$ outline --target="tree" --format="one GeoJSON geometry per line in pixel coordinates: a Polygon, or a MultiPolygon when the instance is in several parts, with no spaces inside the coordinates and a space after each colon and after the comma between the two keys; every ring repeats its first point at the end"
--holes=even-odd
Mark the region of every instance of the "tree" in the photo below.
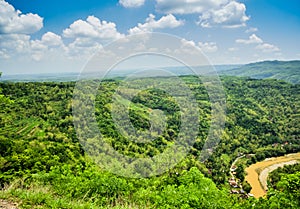
{"type": "MultiPolygon", "coordinates": [[[[5,103],[3,104],[8,103],[12,103],[13,101],[6,97],[2,94],[2,90],[0,87],[0,104],[1,104],[5,103]]],[[[0,72],[0,77],[1,79],[2,72],[0,72]]]]}
{"type": "Polygon", "coordinates": [[[246,181],[245,180],[242,184],[243,189],[246,193],[250,193],[250,192],[252,188],[250,184],[246,181]]]}

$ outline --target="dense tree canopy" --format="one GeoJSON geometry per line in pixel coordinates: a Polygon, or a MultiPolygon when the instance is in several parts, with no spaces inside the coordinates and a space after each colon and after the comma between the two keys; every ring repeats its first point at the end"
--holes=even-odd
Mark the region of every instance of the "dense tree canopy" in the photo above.
{"type": "MultiPolygon", "coordinates": [[[[199,128],[196,140],[187,157],[176,166],[162,175],[145,179],[134,179],[119,177],[109,173],[96,166],[86,154],[79,142],[74,129],[72,110],[72,100],[75,82],[22,82],[18,83],[4,82],[0,83],[3,97],[15,102],[1,102],[0,119],[0,186],[11,183],[14,179],[26,178],[24,189],[29,188],[34,184],[46,185],[51,188],[51,195],[72,199],[82,199],[100,206],[125,204],[138,207],[161,208],[211,208],[250,207],[254,204],[260,204],[262,208],[273,207],[276,201],[280,200],[280,206],[285,207],[299,206],[299,172],[281,175],[273,185],[266,199],[258,200],[250,199],[246,200],[240,199],[235,196],[228,197],[229,189],[227,183],[231,163],[242,154],[247,154],[245,165],[238,165],[238,178],[243,180],[245,166],[268,157],[272,157],[300,151],[299,137],[300,125],[299,121],[300,101],[300,86],[274,80],[258,80],[246,78],[222,77],[227,103],[226,124],[219,143],[208,160],[201,162],[199,158],[210,127],[211,109],[208,94],[198,78],[191,76],[182,76],[181,78],[193,92],[199,107],[199,128]]],[[[180,117],[182,111],[168,92],[153,88],[141,92],[134,97],[129,106],[129,119],[134,128],[141,132],[151,127],[151,120],[158,124],[161,122],[156,118],[151,116],[153,110],[158,109],[165,115],[166,123],[164,131],[159,135],[151,133],[156,139],[148,143],[139,143],[135,135],[125,136],[120,133],[115,125],[111,111],[113,100],[112,98],[121,80],[108,80],[100,83],[97,96],[85,95],[86,99],[95,100],[95,114],[99,129],[103,135],[105,141],[120,153],[133,157],[151,157],[163,152],[166,148],[173,145],[176,138],[180,133],[181,122],[180,117]]],[[[123,104],[128,103],[128,91],[119,92],[117,100],[123,104]]],[[[152,79],[171,85],[169,78],[143,78],[143,82],[152,82],[152,79]]],[[[32,203],[51,207],[51,200],[45,197],[43,203],[32,203]]],[[[58,207],[71,208],[62,204],[58,207]]],[[[178,87],[178,94],[182,93],[178,87]]]]}

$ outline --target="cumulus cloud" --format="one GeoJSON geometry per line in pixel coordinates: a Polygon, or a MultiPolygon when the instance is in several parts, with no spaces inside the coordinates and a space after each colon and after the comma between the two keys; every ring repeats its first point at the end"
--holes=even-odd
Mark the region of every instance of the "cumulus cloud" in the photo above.
{"type": "Polygon", "coordinates": [[[84,37],[78,37],[71,43],[66,47],[65,46],[65,51],[68,58],[73,59],[73,58],[77,59],[78,58],[82,59],[86,59],[93,55],[94,53],[98,51],[102,48],[102,44],[98,42],[96,42],[92,39],[84,37]]]}
{"type": "Polygon", "coordinates": [[[1,0],[0,3],[0,34],[31,34],[40,30],[43,26],[43,19],[39,15],[30,13],[26,14],[22,14],[22,12],[18,10],[14,10],[16,9],[11,5],[5,1],[1,0]]]}
{"type": "Polygon", "coordinates": [[[228,3],[228,0],[156,0],[157,4],[156,5],[156,9],[160,12],[168,14],[172,13],[173,14],[184,14],[201,13],[208,10],[212,9],[216,9],[219,8],[226,3],[228,3]]]}
{"type": "Polygon", "coordinates": [[[201,16],[199,18],[199,24],[203,27],[211,27],[221,25],[222,27],[229,28],[234,28],[239,27],[246,26],[246,22],[250,19],[249,18],[246,14],[246,8],[245,4],[233,1],[232,1],[227,4],[219,9],[214,9],[203,12],[201,16]]]}
{"type": "Polygon", "coordinates": [[[191,40],[181,39],[181,43],[183,47],[196,47],[196,46],[195,42],[191,40]]]}
{"type": "Polygon", "coordinates": [[[117,31],[115,23],[105,21],[101,21],[97,18],[93,16],[89,16],[86,20],[78,20],[74,22],[67,28],[63,31],[62,36],[51,32],[47,32],[39,39],[31,40],[30,35],[24,34],[0,34],[0,58],[5,59],[14,58],[27,59],[32,59],[36,61],[56,59],[54,57],[76,58],[85,59],[98,51],[102,46],[102,44],[125,36],[117,31]]]}
{"type": "MultiPolygon", "coordinates": [[[[34,60],[38,61],[42,59],[47,53],[53,51],[53,49],[63,49],[64,47],[64,45],[61,36],[51,32],[47,32],[42,36],[41,40],[34,40],[30,41],[31,52],[31,56],[34,60]]],[[[61,54],[62,51],[55,51],[60,54],[61,54]]]]}
{"type": "Polygon", "coordinates": [[[30,44],[29,39],[30,41],[30,37],[29,35],[21,34],[3,34],[1,35],[0,36],[0,45],[1,57],[6,59],[14,57],[21,54],[24,55],[30,52],[30,44]]]}
{"type": "Polygon", "coordinates": [[[236,43],[245,44],[256,44],[263,43],[263,40],[256,35],[255,34],[251,34],[253,35],[249,36],[249,39],[238,39],[237,38],[236,43]]]}
{"type": "Polygon", "coordinates": [[[63,31],[63,36],[67,38],[71,38],[84,37],[107,40],[112,40],[116,39],[121,38],[124,36],[118,32],[116,28],[116,24],[111,22],[103,21],[102,21],[96,17],[92,16],[89,16],[86,20],[86,21],[82,20],[78,20],[72,23],[68,28],[63,31]]]}
{"type": "Polygon", "coordinates": [[[268,52],[277,52],[281,50],[276,46],[268,43],[266,43],[260,38],[254,34],[253,34],[247,39],[238,39],[237,38],[236,43],[249,45],[250,44],[256,44],[256,45],[255,49],[260,50],[263,52],[267,53],[268,52]]]}
{"type": "Polygon", "coordinates": [[[170,14],[200,14],[198,23],[203,27],[209,27],[220,26],[228,28],[232,28],[245,26],[249,18],[246,14],[246,8],[245,4],[238,2],[234,0],[156,0],[156,10],[163,13],[170,14]]]}
{"type": "Polygon", "coordinates": [[[76,58],[81,56],[81,58],[85,58],[90,56],[96,52],[101,48],[103,43],[105,43],[121,38],[125,37],[125,35],[118,32],[116,26],[116,24],[112,22],[102,21],[96,17],[90,16],[85,20],[78,20],[72,23],[68,28],[63,31],[63,37],[73,39],[73,41],[66,46],[65,50],[69,58],[76,58]]]}
{"type": "Polygon", "coordinates": [[[195,48],[198,48],[200,51],[200,48],[195,45],[197,44],[193,41],[188,40],[184,39],[181,39],[181,45],[180,49],[176,50],[175,51],[176,54],[181,54],[183,53],[193,55],[196,53],[195,50],[195,48]]]}
{"type": "Polygon", "coordinates": [[[171,14],[162,17],[158,20],[155,20],[155,16],[152,14],[150,14],[148,18],[146,20],[144,24],[139,23],[136,27],[129,29],[129,34],[135,34],[145,32],[150,32],[154,30],[154,29],[173,28],[179,27],[180,26],[184,24],[184,21],[180,20],[177,20],[176,17],[171,14]]]}
{"type": "Polygon", "coordinates": [[[40,60],[44,57],[50,55],[48,54],[54,50],[52,49],[62,49],[61,51],[55,51],[59,54],[63,53],[63,47],[64,47],[63,42],[60,36],[55,34],[51,32],[48,32],[43,35],[41,39],[34,40],[30,40],[30,36],[25,34],[4,34],[0,35],[0,57],[5,59],[12,58],[19,58],[32,59],[36,61],[40,60]]]}
{"type": "Polygon", "coordinates": [[[64,49],[64,45],[62,40],[60,36],[55,34],[51,32],[48,32],[43,35],[41,39],[34,40],[30,40],[30,36],[25,34],[4,34],[0,35],[0,58],[8,59],[9,58],[19,58],[29,60],[27,59],[32,59],[36,61],[39,61],[44,58],[49,56],[52,52],[57,54],[62,55],[64,49]]]}
{"type": "Polygon", "coordinates": [[[214,42],[201,42],[195,43],[194,41],[190,40],[182,39],[181,42],[181,50],[186,53],[189,53],[189,51],[195,51],[194,49],[196,48],[200,50],[205,53],[209,53],[216,52],[218,49],[217,44],[214,42]]]}
{"type": "Polygon", "coordinates": [[[210,53],[215,52],[218,50],[217,44],[214,42],[199,42],[198,45],[200,49],[204,52],[210,53]]]}
{"type": "Polygon", "coordinates": [[[134,8],[139,7],[143,5],[144,5],[145,1],[146,0],[119,0],[119,2],[123,7],[128,8],[134,8]]]}
{"type": "Polygon", "coordinates": [[[273,52],[277,52],[281,50],[276,46],[271,44],[265,43],[262,44],[258,44],[260,45],[256,46],[256,49],[261,50],[261,51],[266,53],[273,52]]]}
{"type": "Polygon", "coordinates": [[[59,46],[63,44],[61,36],[60,36],[56,34],[51,32],[48,32],[43,35],[41,40],[42,42],[43,43],[48,46],[59,46]]]}

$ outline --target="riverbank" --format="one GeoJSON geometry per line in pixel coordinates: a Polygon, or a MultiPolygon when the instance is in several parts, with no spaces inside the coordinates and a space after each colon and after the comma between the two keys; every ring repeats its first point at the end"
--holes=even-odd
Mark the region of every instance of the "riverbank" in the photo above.
{"type": "Polygon", "coordinates": [[[257,198],[262,197],[266,194],[267,188],[267,180],[268,174],[276,169],[285,165],[289,165],[297,163],[300,159],[300,153],[297,153],[293,154],[289,154],[284,156],[272,158],[265,159],[265,160],[252,165],[245,169],[247,174],[245,178],[246,181],[250,184],[252,188],[251,193],[252,194],[257,198]]]}

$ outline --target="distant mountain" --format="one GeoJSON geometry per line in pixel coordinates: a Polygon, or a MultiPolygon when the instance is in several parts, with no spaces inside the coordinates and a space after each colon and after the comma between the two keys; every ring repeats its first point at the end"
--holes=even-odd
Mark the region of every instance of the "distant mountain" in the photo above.
{"type": "MultiPolygon", "coordinates": [[[[214,67],[219,75],[224,75],[245,77],[249,77],[257,79],[272,79],[283,80],[295,84],[300,84],[300,60],[298,61],[267,61],[254,63],[243,65],[215,65],[214,67]]],[[[74,73],[61,73],[53,74],[55,73],[41,74],[31,74],[25,75],[21,74],[17,75],[7,75],[3,74],[0,81],[29,82],[54,81],[76,81],[80,75],[80,73],[74,73]]],[[[133,69],[123,70],[119,69],[111,72],[107,76],[108,78],[121,77],[125,77],[134,73],[139,69],[133,69]]],[[[171,72],[177,75],[192,75],[195,73],[186,69],[188,67],[164,67],[163,69],[167,71],[171,72]]],[[[195,72],[200,74],[211,68],[211,66],[201,66],[197,67],[194,67],[195,72]]],[[[96,79],[99,75],[92,73],[85,75],[96,79]]]]}
{"type": "MultiPolygon", "coordinates": [[[[22,74],[8,75],[4,74],[0,77],[0,81],[21,82],[49,82],[53,81],[57,82],[72,81],[77,81],[81,73],[77,72],[63,72],[61,73],[56,73],[34,74],[22,74]]],[[[179,67],[166,67],[158,68],[177,75],[193,75],[198,72],[200,74],[204,72],[208,69],[212,70],[211,66],[206,66],[194,67],[195,72],[191,71],[188,67],[179,67]]],[[[127,77],[125,76],[131,75],[143,69],[114,69],[113,71],[109,71],[106,78],[127,77]]],[[[221,72],[226,71],[240,67],[242,65],[215,65],[214,68],[217,72],[221,72]]],[[[91,72],[83,75],[92,78],[98,78],[99,74],[91,72]]],[[[149,74],[149,76],[155,76],[155,74],[149,74]]]]}
{"type": "Polygon", "coordinates": [[[1,78],[0,79],[0,83],[1,81],[20,82],[59,82],[76,81],[79,75],[79,73],[67,72],[65,73],[54,73],[34,74],[21,74],[9,75],[3,74],[1,78]]]}
{"type": "Polygon", "coordinates": [[[234,69],[230,69],[222,71],[219,71],[219,74],[226,75],[238,76],[242,76],[249,77],[257,79],[273,79],[284,80],[293,84],[300,83],[300,61],[262,61],[264,62],[253,63],[245,65],[242,66],[234,69]]]}

